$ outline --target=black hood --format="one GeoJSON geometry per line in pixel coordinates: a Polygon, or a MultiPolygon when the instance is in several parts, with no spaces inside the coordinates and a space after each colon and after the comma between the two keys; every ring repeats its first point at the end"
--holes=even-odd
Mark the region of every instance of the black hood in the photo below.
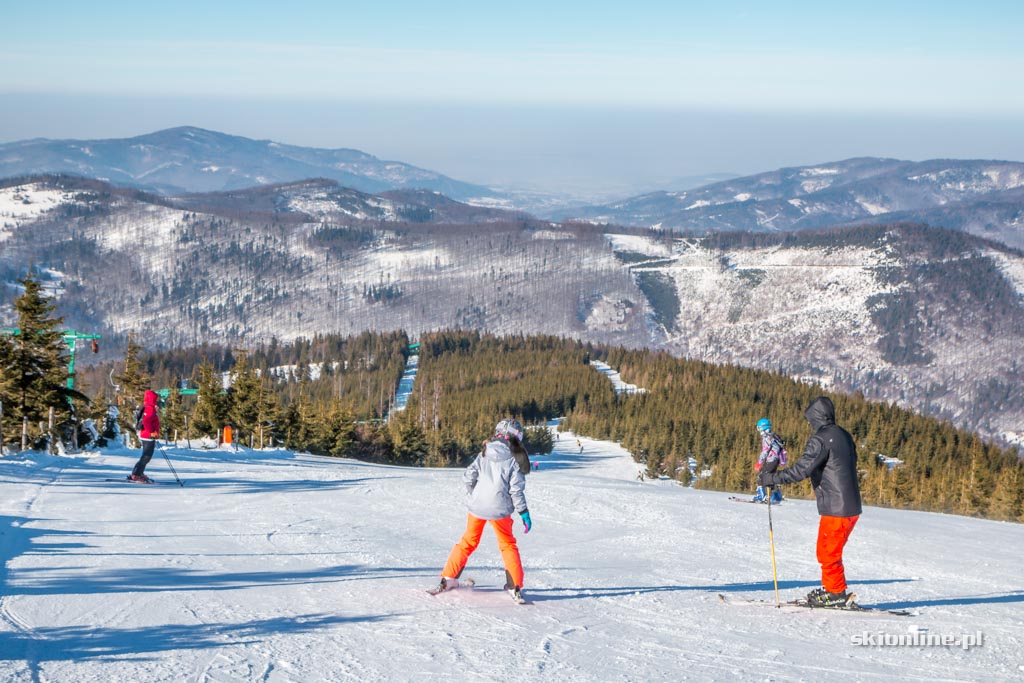
{"type": "Polygon", "coordinates": [[[832,402],[828,397],[822,396],[813,400],[805,412],[805,416],[812,428],[816,431],[827,425],[835,424],[835,410],[832,402]]]}

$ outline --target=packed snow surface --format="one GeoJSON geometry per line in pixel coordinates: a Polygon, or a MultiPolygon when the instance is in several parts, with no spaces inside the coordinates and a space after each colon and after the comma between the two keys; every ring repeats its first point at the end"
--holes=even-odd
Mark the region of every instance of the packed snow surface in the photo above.
{"type": "Polygon", "coordinates": [[[645,236],[610,233],[606,233],[605,237],[611,244],[613,249],[619,251],[629,251],[656,256],[669,256],[671,252],[671,247],[662,241],[655,240],[645,236]]]}
{"type": "Polygon", "coordinates": [[[1008,279],[1013,285],[1019,296],[1024,300],[1024,260],[1017,258],[1013,258],[1002,251],[990,250],[986,253],[993,260],[1008,279]]]}
{"type": "Polygon", "coordinates": [[[590,363],[596,370],[607,377],[613,385],[617,394],[627,393],[628,394],[645,393],[645,390],[622,380],[620,373],[602,361],[596,360],[592,360],[590,363]]]}
{"type": "Polygon", "coordinates": [[[0,224],[5,219],[13,219],[18,220],[36,217],[70,200],[70,195],[60,190],[46,189],[38,183],[19,186],[0,189],[0,224]]]}
{"type": "MultiPolygon", "coordinates": [[[[272,451],[164,447],[186,485],[179,489],[159,452],[147,472],[167,485],[137,485],[104,479],[125,477],[138,451],[118,449],[71,457],[24,454],[0,458],[0,681],[766,681],[1007,681],[1024,677],[1024,612],[1019,563],[1024,526],[950,516],[867,508],[847,548],[846,567],[852,586],[864,604],[910,609],[912,618],[721,603],[718,596],[774,600],[766,507],[732,502],[726,494],[685,489],[669,481],[638,481],[638,466],[615,444],[560,434],[552,455],[536,457],[541,468],[528,476],[526,492],[535,528],[527,536],[514,521],[526,572],[527,606],[516,605],[501,589],[505,577],[494,537],[489,529],[464,574],[478,585],[433,597],[427,594],[465,523],[461,470],[409,469],[272,451]],[[982,647],[857,646],[853,639],[929,635],[957,637],[982,633],[982,647]]],[[[819,584],[813,547],[818,516],[810,501],[789,500],[771,510],[782,598],[798,597],[819,584]]]]}

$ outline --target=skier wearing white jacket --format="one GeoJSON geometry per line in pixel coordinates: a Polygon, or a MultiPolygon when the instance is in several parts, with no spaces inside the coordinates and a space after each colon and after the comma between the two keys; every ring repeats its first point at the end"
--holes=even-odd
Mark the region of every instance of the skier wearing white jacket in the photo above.
{"type": "Polygon", "coordinates": [[[498,520],[509,516],[515,511],[525,511],[527,507],[525,496],[525,476],[514,457],[507,441],[497,438],[485,444],[484,449],[464,472],[463,479],[468,496],[467,507],[470,514],[484,520],[498,520]]]}
{"type": "Polygon", "coordinates": [[[519,461],[528,458],[522,445],[523,429],[520,423],[512,419],[505,419],[497,424],[493,439],[484,444],[482,451],[464,473],[463,480],[466,486],[468,515],[466,531],[458,543],[453,547],[443,571],[440,584],[434,592],[440,592],[457,587],[459,578],[470,556],[478,546],[484,528],[489,521],[495,531],[506,570],[506,587],[517,601],[522,601],[523,569],[516,540],[512,532],[513,522],[511,515],[514,511],[520,513],[527,534],[532,526],[525,496],[525,477],[519,461]]]}

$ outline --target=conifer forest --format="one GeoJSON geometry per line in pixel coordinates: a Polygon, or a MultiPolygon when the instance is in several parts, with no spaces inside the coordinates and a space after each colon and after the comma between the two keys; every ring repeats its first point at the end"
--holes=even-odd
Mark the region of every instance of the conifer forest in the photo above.
{"type": "MultiPolygon", "coordinates": [[[[161,421],[164,438],[215,443],[223,426],[232,425],[235,442],[250,448],[281,447],[318,454],[386,463],[430,467],[466,466],[499,419],[512,415],[527,425],[527,448],[542,462],[558,435],[552,421],[580,435],[621,442],[651,477],[669,478],[704,489],[745,492],[754,486],[754,469],[760,441],[753,425],[762,417],[770,418],[794,461],[811,433],[802,411],[823,389],[770,372],[676,358],[665,352],[606,347],[553,336],[499,336],[459,330],[431,332],[414,342],[403,332],[325,335],[244,349],[215,345],[150,352],[131,340],[118,361],[77,366],[72,389],[68,384],[68,349],[51,303],[33,279],[24,278],[25,293],[17,300],[19,333],[0,335],[2,437],[5,447],[66,448],[123,434],[132,441],[131,414],[147,389],[162,390],[161,421]],[[617,394],[611,382],[590,364],[601,359],[642,391],[617,394]],[[396,392],[411,355],[417,355],[417,373],[403,410],[395,407],[396,392]],[[118,429],[111,424],[109,405],[118,407],[118,429]],[[51,408],[55,417],[52,429],[46,417],[51,408]]],[[[1024,462],[1016,454],[942,421],[857,395],[832,394],[839,424],[852,434],[858,446],[862,493],[867,504],[1024,521],[1024,462]]],[[[786,488],[788,497],[811,497],[809,482],[786,488]]]]}

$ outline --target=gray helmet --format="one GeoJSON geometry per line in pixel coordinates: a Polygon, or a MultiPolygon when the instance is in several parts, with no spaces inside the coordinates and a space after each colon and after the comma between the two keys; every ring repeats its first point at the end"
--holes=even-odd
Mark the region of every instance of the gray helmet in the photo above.
{"type": "Polygon", "coordinates": [[[524,430],[522,425],[516,420],[511,418],[507,418],[500,421],[496,426],[494,432],[495,436],[507,439],[513,436],[521,442],[524,436],[524,430]]]}

